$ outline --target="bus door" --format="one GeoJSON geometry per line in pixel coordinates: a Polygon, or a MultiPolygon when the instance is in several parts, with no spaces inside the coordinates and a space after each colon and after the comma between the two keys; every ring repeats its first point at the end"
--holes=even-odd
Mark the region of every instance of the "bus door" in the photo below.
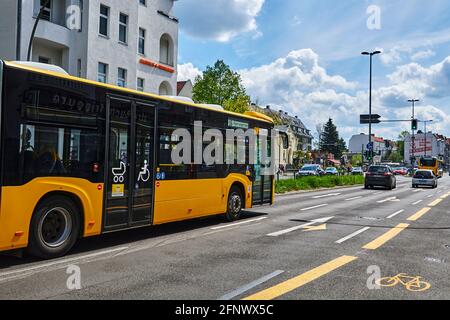
{"type": "Polygon", "coordinates": [[[117,97],[107,97],[107,133],[107,146],[106,155],[107,163],[105,183],[105,195],[104,226],[105,230],[128,228],[152,224],[154,191],[155,127],[155,105],[117,97]]]}
{"type": "MultiPolygon", "coordinates": [[[[273,175],[263,175],[264,171],[269,168],[271,164],[269,158],[264,162],[262,158],[262,146],[259,139],[257,139],[256,146],[256,162],[254,166],[254,177],[252,197],[252,204],[255,205],[272,204],[273,175]]],[[[271,138],[268,130],[264,129],[256,129],[260,133],[264,131],[264,135],[268,136],[266,156],[271,159],[271,138]]]]}

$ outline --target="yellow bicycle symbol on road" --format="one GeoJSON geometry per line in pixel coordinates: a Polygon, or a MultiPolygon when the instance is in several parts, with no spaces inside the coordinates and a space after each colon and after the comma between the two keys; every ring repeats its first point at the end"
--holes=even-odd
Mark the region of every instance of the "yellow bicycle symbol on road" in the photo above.
{"type": "Polygon", "coordinates": [[[427,282],[422,280],[422,277],[418,276],[411,276],[401,273],[397,275],[392,277],[386,277],[378,279],[374,282],[379,285],[383,287],[392,287],[400,283],[405,286],[407,290],[415,292],[419,292],[428,290],[431,286],[431,284],[427,282]]]}

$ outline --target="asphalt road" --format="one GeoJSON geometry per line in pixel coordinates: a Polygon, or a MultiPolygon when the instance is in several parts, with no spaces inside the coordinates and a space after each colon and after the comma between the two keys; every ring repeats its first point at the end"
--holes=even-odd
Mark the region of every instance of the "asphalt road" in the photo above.
{"type": "Polygon", "coordinates": [[[46,262],[5,256],[0,256],[0,299],[247,299],[449,299],[450,223],[450,177],[440,179],[438,189],[411,189],[409,178],[399,178],[397,190],[365,190],[360,187],[346,188],[278,196],[274,206],[257,208],[245,213],[243,219],[236,223],[226,223],[220,217],[216,217],[106,235],[81,241],[69,256],[46,262]],[[74,265],[80,269],[81,289],[68,288],[67,283],[74,269],[67,268],[74,265]],[[377,280],[386,277],[381,284],[392,286],[379,286],[377,280]],[[401,273],[411,277],[396,277],[401,273]]]}

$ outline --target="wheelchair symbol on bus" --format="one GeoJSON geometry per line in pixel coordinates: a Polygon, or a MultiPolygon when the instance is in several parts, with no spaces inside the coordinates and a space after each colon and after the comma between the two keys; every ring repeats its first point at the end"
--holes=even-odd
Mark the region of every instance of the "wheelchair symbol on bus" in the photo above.
{"type": "Polygon", "coordinates": [[[120,162],[120,167],[118,168],[112,168],[112,172],[114,176],[113,180],[115,184],[116,183],[123,183],[125,179],[124,175],[126,174],[126,165],[124,162],[120,162]]]}
{"type": "Polygon", "coordinates": [[[148,182],[151,177],[150,170],[148,168],[148,164],[147,160],[144,160],[144,167],[142,168],[140,174],[139,172],[138,183],[139,181],[148,182]]]}

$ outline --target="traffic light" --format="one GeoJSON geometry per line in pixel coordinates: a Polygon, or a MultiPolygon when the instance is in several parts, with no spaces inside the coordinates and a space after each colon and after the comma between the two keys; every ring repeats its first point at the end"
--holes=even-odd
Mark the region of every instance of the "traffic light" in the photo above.
{"type": "Polygon", "coordinates": [[[413,119],[412,122],[412,130],[417,130],[418,128],[418,121],[417,119],[413,119]]]}

